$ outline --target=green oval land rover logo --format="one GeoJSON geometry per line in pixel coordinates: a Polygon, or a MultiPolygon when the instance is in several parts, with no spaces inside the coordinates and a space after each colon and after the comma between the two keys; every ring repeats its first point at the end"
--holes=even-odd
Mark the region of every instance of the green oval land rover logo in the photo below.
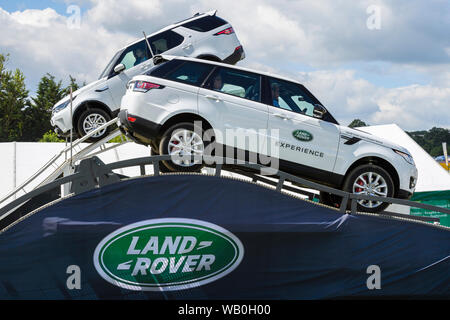
{"type": "Polygon", "coordinates": [[[303,130],[296,130],[292,133],[295,139],[302,141],[309,141],[313,140],[313,135],[307,131],[303,130]]]}
{"type": "Polygon", "coordinates": [[[219,226],[204,221],[178,218],[166,218],[142,221],[121,228],[106,236],[97,246],[94,253],[94,264],[97,271],[104,279],[117,286],[132,290],[160,291],[179,290],[200,286],[223,277],[235,269],[241,263],[244,253],[244,249],[240,240],[230,232],[219,226]]]}

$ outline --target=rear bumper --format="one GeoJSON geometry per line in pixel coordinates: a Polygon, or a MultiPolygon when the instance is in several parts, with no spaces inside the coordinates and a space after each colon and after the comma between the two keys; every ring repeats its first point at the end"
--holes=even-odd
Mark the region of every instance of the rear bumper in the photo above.
{"type": "Polygon", "coordinates": [[[240,46],[235,49],[235,50],[230,56],[226,57],[223,61],[225,63],[234,65],[235,64],[239,61],[245,58],[245,53],[242,46],[240,46]]]}
{"type": "Polygon", "coordinates": [[[121,110],[118,115],[120,123],[119,127],[122,132],[127,136],[136,142],[140,143],[149,144],[150,141],[154,141],[158,139],[160,133],[161,125],[145,119],[129,114],[127,110],[121,110]]]}

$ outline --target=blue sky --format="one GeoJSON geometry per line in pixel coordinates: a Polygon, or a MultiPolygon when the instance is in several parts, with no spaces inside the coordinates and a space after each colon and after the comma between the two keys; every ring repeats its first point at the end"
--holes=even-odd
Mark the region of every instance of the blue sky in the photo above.
{"type": "Polygon", "coordinates": [[[49,7],[54,9],[56,11],[61,14],[65,14],[66,8],[66,4],[62,1],[50,1],[42,0],[44,1],[28,0],[21,0],[17,1],[5,0],[0,0],[0,7],[9,12],[17,11],[21,11],[27,9],[44,9],[49,7]]]}
{"type": "Polygon", "coordinates": [[[70,74],[82,82],[95,80],[115,51],[140,36],[142,30],[151,33],[161,27],[190,16],[194,13],[218,8],[218,14],[232,24],[246,52],[246,58],[239,65],[286,75],[300,79],[327,106],[341,123],[346,124],[357,117],[371,124],[397,123],[404,129],[428,129],[434,126],[450,127],[450,116],[447,116],[450,95],[450,1],[444,0],[379,0],[343,1],[241,0],[237,1],[203,0],[45,0],[41,1],[27,0],[12,1],[0,0],[0,24],[4,29],[0,35],[0,53],[10,53],[9,69],[19,68],[25,75],[28,88],[33,95],[40,78],[48,72],[67,83],[70,74]],[[78,5],[81,10],[81,26],[77,29],[67,29],[68,5],[78,5]],[[374,5],[379,14],[379,28],[371,29],[368,25],[374,5]]]}
{"type": "MultiPolygon", "coordinates": [[[[20,0],[16,1],[6,0],[0,0],[0,7],[9,12],[18,11],[22,11],[26,9],[40,9],[40,10],[48,8],[52,8],[61,15],[65,15],[67,8],[67,4],[71,4],[71,1],[57,0],[20,0]]],[[[83,9],[86,9],[90,7],[85,3],[82,2],[77,4],[83,9]]]]}

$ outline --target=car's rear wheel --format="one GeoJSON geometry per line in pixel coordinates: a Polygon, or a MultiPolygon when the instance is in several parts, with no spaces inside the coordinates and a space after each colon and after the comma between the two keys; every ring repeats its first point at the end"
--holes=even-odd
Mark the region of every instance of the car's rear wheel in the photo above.
{"type": "MultiPolygon", "coordinates": [[[[78,133],[80,137],[82,137],[106,123],[110,121],[111,119],[110,115],[102,109],[94,108],[85,110],[78,119],[77,124],[78,133]]],[[[104,128],[86,140],[92,142],[98,141],[102,139],[107,136],[109,132],[109,128],[104,128]]]]}
{"type": "Polygon", "coordinates": [[[160,142],[159,151],[161,155],[166,154],[171,155],[171,160],[162,162],[166,167],[172,171],[187,172],[199,172],[204,165],[201,158],[204,154],[206,144],[203,140],[203,130],[199,127],[197,127],[192,123],[185,122],[177,124],[166,130],[160,142]],[[193,160],[191,156],[197,156],[193,160]]]}
{"type": "MultiPolygon", "coordinates": [[[[344,185],[344,190],[350,193],[363,195],[385,197],[393,197],[395,193],[393,179],[387,171],[381,167],[373,164],[367,164],[356,167],[347,176],[344,185]]],[[[384,202],[371,200],[357,200],[357,210],[365,212],[379,212],[387,208],[389,204],[384,202]]]]}
{"type": "MultiPolygon", "coordinates": [[[[171,170],[165,166],[165,165],[161,160],[159,163],[159,171],[162,173],[168,173],[173,171],[171,170]]],[[[158,156],[159,154],[159,152],[152,147],[151,148],[151,156],[158,156]]]]}

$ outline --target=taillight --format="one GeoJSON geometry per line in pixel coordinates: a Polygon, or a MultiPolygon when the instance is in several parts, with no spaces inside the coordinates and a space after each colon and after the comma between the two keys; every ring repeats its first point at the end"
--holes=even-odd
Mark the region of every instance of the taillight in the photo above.
{"type": "Polygon", "coordinates": [[[136,120],[136,118],[134,117],[129,116],[127,117],[128,121],[129,121],[134,123],[136,120]]]}
{"type": "Polygon", "coordinates": [[[234,31],[232,27],[230,27],[214,34],[215,36],[222,35],[222,34],[229,35],[234,33],[234,31]]]}
{"type": "Polygon", "coordinates": [[[137,81],[134,83],[133,90],[133,91],[142,92],[146,92],[152,89],[159,89],[163,88],[163,86],[158,84],[153,83],[144,81],[137,81]]]}

